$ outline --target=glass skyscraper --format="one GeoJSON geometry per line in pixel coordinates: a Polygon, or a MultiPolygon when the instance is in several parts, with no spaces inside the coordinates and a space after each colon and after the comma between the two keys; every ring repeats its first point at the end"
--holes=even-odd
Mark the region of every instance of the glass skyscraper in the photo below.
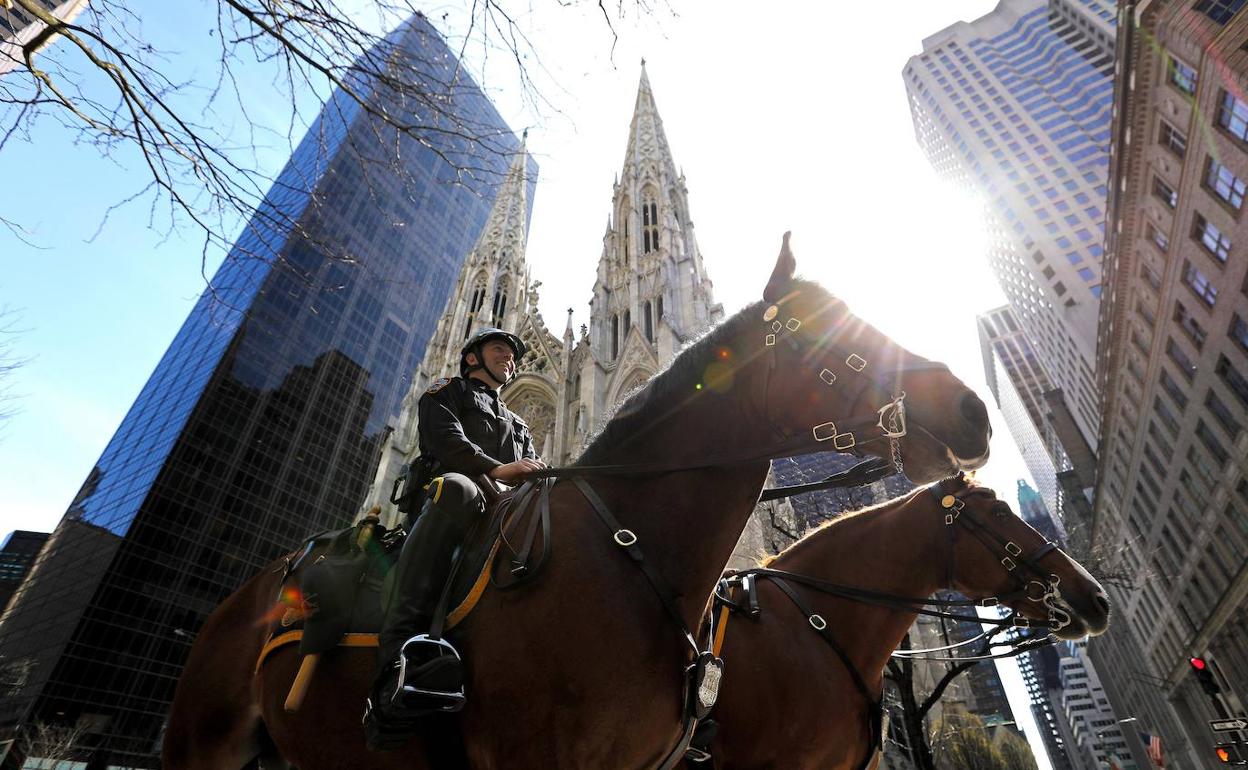
{"type": "Polygon", "coordinates": [[[1115,9],[1112,0],[1003,0],[994,11],[973,22],[959,22],[923,40],[923,52],[909,60],[903,72],[918,141],[939,173],[983,197],[992,223],[989,260],[1010,303],[1040,355],[1049,379],[1062,391],[1065,406],[1088,444],[1095,448],[1099,415],[1094,376],[1111,111],[1115,9]]]}
{"type": "Polygon", "coordinates": [[[0,621],[0,741],[35,723],[77,727],[77,755],[91,767],[156,767],[163,724],[184,659],[204,618],[248,577],[316,531],[343,525],[355,517],[373,478],[379,447],[394,420],[464,258],[483,227],[518,141],[427,20],[416,15],[366,57],[358,72],[381,66],[409,84],[400,91],[382,90],[361,79],[351,85],[365,104],[401,118],[430,121],[423,104],[436,103],[438,119],[424,136],[401,135],[345,91],[337,91],[304,137],[130,409],[0,621]]]}

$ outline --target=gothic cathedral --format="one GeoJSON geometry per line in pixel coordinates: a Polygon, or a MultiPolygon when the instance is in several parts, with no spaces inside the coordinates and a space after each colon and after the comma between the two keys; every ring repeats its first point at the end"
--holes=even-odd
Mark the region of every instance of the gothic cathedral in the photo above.
{"type": "Polygon", "coordinates": [[[667,365],[680,349],[723,318],[722,306],[714,302],[711,284],[697,246],[684,176],[677,172],[643,64],[622,172],[616,181],[590,306],[590,322],[574,334],[570,314],[561,340],[550,333],[537,309],[539,281],[532,280],[525,259],[527,196],[527,156],[523,147],[514,159],[483,232],[468,257],[404,402],[398,426],[386,440],[376,478],[364,508],[381,505],[383,522],[394,522],[397,513],[387,499],[399,472],[417,453],[416,404],[432,380],[458,374],[459,350],[473,329],[492,325],[518,334],[529,349],[502,395],[506,403],[530,426],[539,454],[552,466],[570,463],[625,396],[667,365]]]}

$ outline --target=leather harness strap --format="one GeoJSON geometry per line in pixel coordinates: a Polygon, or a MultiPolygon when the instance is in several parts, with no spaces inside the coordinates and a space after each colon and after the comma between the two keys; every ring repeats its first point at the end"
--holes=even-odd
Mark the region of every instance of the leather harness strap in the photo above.
{"type": "Polygon", "coordinates": [[[693,635],[676,605],[677,596],[652,562],[647,560],[641,550],[636,535],[632,531],[622,527],[594,489],[582,479],[575,477],[571,480],[584,496],[605,526],[612,532],[614,542],[623,549],[632,561],[639,567],[670,617],[677,623],[685,640],[695,655],[701,652],[693,635]]]}

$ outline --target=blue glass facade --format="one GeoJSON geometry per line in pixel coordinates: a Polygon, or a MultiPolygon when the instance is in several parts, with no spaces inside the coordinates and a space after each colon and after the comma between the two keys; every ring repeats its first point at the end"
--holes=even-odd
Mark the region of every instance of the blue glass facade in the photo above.
{"type": "MultiPolygon", "coordinates": [[[[372,480],[378,453],[466,256],[484,225],[518,141],[428,22],[418,15],[388,40],[418,69],[427,93],[447,93],[441,125],[418,139],[377,123],[356,100],[337,92],[305,136],[171,344],[87,479],[0,624],[0,664],[22,670],[20,685],[0,703],[0,739],[31,722],[86,725],[81,754],[95,766],[156,767],[163,721],[190,643],[208,613],[246,579],[311,533],[346,523],[357,513],[372,480]]],[[[417,115],[410,94],[364,90],[369,102],[395,115],[417,115]]]]}

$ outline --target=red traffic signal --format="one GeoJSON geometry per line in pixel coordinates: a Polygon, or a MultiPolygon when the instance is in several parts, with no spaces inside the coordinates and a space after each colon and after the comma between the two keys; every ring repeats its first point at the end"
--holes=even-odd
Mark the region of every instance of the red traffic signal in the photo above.
{"type": "Polygon", "coordinates": [[[1208,661],[1202,657],[1193,656],[1189,658],[1189,664],[1196,679],[1204,692],[1211,697],[1218,695],[1221,692],[1220,687],[1216,681],[1213,671],[1208,661]]]}
{"type": "Polygon", "coordinates": [[[1231,756],[1228,748],[1224,746],[1218,746],[1215,750],[1219,762],[1226,764],[1230,763],[1231,756]]]}

